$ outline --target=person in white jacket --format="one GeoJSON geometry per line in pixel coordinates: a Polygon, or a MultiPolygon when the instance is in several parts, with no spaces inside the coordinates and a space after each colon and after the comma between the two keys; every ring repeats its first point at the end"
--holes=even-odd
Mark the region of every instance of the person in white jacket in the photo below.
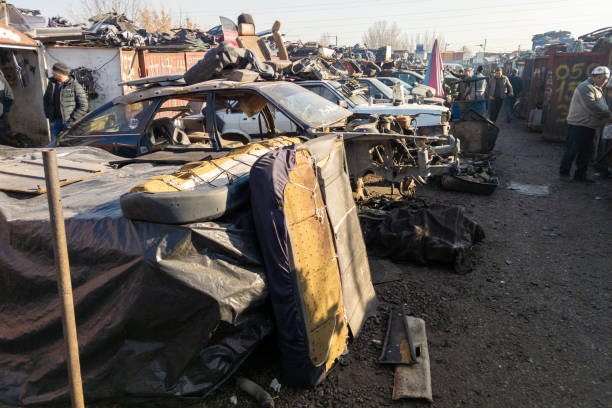
{"type": "Polygon", "coordinates": [[[567,132],[565,149],[559,171],[561,177],[569,178],[572,164],[576,161],[576,169],[574,173],[574,180],[586,182],[594,182],[587,175],[588,164],[591,154],[596,131],[606,123],[612,123],[612,113],[604,98],[602,89],[610,79],[610,70],[605,66],[600,66],[593,69],[589,78],[577,86],[572,96],[567,117],[567,132]]]}

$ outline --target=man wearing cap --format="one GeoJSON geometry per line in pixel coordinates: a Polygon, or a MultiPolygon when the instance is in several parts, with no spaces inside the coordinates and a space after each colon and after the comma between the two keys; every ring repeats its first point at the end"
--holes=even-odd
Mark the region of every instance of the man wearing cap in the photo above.
{"type": "Polygon", "coordinates": [[[593,69],[589,78],[578,85],[574,91],[570,104],[567,119],[567,132],[565,148],[559,172],[561,177],[569,178],[572,164],[575,158],[576,168],[574,175],[574,180],[586,182],[594,182],[587,177],[587,169],[593,146],[596,131],[606,123],[612,123],[612,113],[603,96],[602,89],[610,79],[610,70],[605,66],[600,66],[593,69]]]}
{"type": "Polygon", "coordinates": [[[511,97],[514,95],[512,86],[508,78],[503,74],[500,66],[495,71],[488,85],[487,93],[489,97],[490,103],[489,107],[490,111],[490,118],[492,122],[496,122],[499,113],[506,97],[506,94],[511,97]]]}
{"type": "Polygon", "coordinates": [[[53,65],[52,72],[53,76],[50,80],[44,96],[44,105],[45,113],[50,122],[52,141],[54,143],[59,133],[68,127],[70,123],[80,118],[87,112],[88,106],[87,96],[82,86],[73,78],[69,76],[70,70],[64,63],[60,62],[53,65]]]}

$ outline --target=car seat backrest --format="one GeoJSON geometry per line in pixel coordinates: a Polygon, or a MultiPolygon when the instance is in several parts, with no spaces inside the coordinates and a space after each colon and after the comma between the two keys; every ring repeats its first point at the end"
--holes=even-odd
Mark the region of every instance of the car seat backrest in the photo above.
{"type": "Polygon", "coordinates": [[[259,43],[259,37],[255,36],[254,24],[242,23],[238,25],[238,36],[236,40],[239,46],[242,48],[248,49],[254,53],[263,61],[270,59],[268,54],[267,58],[263,52],[259,43]]]}

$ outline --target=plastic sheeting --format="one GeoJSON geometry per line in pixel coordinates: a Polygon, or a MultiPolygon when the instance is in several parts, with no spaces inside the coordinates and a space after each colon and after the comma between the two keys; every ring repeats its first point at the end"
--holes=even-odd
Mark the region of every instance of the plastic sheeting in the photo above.
{"type": "MultiPolygon", "coordinates": [[[[221,384],[271,330],[272,322],[263,306],[267,296],[261,260],[249,210],[218,221],[176,226],[129,221],[121,216],[119,196],[151,176],[175,171],[178,166],[156,166],[146,163],[109,170],[98,177],[62,188],[85,395],[87,400],[134,397],[205,395],[221,384]]],[[[0,357],[0,400],[15,404],[69,401],[68,384],[58,296],[46,196],[24,198],[0,192],[0,357]]],[[[86,161],[110,161],[118,158],[94,148],[58,148],[58,155],[86,161]]],[[[0,157],[23,154],[22,150],[0,150],[0,157]]],[[[40,156],[40,152],[27,150],[28,157],[40,156]]]]}
{"type": "Polygon", "coordinates": [[[467,217],[460,207],[435,204],[430,206],[402,201],[384,201],[378,202],[373,201],[365,204],[359,216],[368,252],[372,255],[402,262],[409,261],[425,264],[435,263],[450,264],[459,272],[469,270],[471,250],[474,244],[484,239],[484,232],[481,226],[467,217]]]}

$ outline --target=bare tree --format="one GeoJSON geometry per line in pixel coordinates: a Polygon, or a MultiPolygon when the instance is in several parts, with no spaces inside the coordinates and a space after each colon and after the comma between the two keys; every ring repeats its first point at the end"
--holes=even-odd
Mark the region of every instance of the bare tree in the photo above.
{"type": "Polygon", "coordinates": [[[168,11],[163,8],[160,11],[147,9],[142,9],[136,19],[137,24],[141,27],[145,29],[150,32],[162,31],[163,32],[170,32],[172,25],[172,17],[169,11],[168,11]]]}
{"type": "Polygon", "coordinates": [[[375,22],[367,31],[363,36],[363,41],[368,48],[374,49],[389,45],[394,49],[401,49],[400,45],[401,45],[402,30],[396,22],[390,23],[385,20],[381,20],[375,22]]]}
{"type": "Polygon", "coordinates": [[[104,13],[112,12],[116,12],[120,14],[123,14],[128,18],[132,20],[136,20],[144,8],[142,4],[141,0],[82,0],[79,5],[83,13],[85,13],[87,18],[93,16],[104,13]]]}

